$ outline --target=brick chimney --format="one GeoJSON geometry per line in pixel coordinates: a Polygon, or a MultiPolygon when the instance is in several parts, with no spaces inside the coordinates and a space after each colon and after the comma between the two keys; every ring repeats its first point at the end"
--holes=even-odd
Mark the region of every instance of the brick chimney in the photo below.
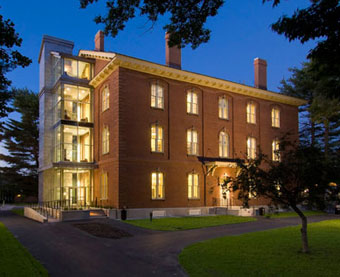
{"type": "Polygon", "coordinates": [[[104,51],[104,33],[100,30],[96,33],[95,37],[94,42],[95,40],[95,50],[98,51],[104,51]]]}
{"type": "Polygon", "coordinates": [[[267,90],[267,61],[259,58],[255,58],[254,60],[254,64],[255,82],[255,87],[258,88],[262,89],[267,90]]]}
{"type": "Polygon", "coordinates": [[[181,69],[181,48],[176,47],[178,46],[170,47],[169,48],[168,43],[170,35],[169,33],[166,33],[165,37],[166,49],[166,65],[173,68],[180,69],[181,69]]]}

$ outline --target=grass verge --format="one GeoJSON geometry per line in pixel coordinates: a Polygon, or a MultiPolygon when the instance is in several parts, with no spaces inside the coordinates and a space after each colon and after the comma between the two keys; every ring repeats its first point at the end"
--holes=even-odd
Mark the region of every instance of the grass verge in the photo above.
{"type": "Polygon", "coordinates": [[[210,216],[188,217],[159,218],[155,219],[151,221],[149,219],[133,220],[128,220],[124,222],[140,227],[155,230],[170,231],[193,229],[216,226],[230,224],[240,223],[244,222],[255,221],[256,219],[248,217],[241,217],[229,215],[221,215],[217,216],[210,216]]]}
{"type": "Polygon", "coordinates": [[[7,229],[1,221],[0,224],[0,276],[48,276],[46,269],[35,259],[33,257],[14,237],[7,229]]]}
{"type": "Polygon", "coordinates": [[[214,239],[192,245],[187,247],[180,253],[179,258],[180,263],[190,276],[264,276],[314,276],[339,276],[340,252],[340,220],[330,220],[321,222],[309,224],[309,241],[311,250],[311,254],[303,254],[299,252],[301,247],[301,242],[299,226],[290,227],[252,233],[236,236],[231,236],[214,239]]]}
{"type": "Polygon", "coordinates": [[[24,209],[12,209],[11,211],[16,214],[22,216],[24,216],[24,209]]]}
{"type": "MultiPolygon", "coordinates": [[[[297,213],[293,211],[288,211],[290,212],[282,212],[275,214],[269,214],[270,218],[281,218],[294,217],[298,217],[297,213]]],[[[309,216],[322,215],[326,214],[325,212],[321,211],[303,211],[304,215],[308,217],[309,216]]]]}

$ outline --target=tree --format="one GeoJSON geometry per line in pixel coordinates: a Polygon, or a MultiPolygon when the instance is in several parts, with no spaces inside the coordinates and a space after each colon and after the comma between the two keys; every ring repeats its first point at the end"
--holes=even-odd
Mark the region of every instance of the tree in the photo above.
{"type": "Polygon", "coordinates": [[[38,128],[39,106],[38,95],[35,93],[26,89],[15,89],[11,92],[13,95],[12,105],[15,112],[19,113],[20,116],[20,120],[9,118],[5,121],[0,137],[5,149],[8,151],[8,155],[4,153],[0,154],[0,159],[10,166],[1,168],[2,174],[12,186],[16,186],[17,189],[28,195],[36,195],[38,186],[37,180],[38,174],[38,148],[39,132],[38,128]]]}
{"type": "MultiPolygon", "coordinates": [[[[340,88],[340,65],[338,61],[340,60],[340,0],[311,0],[312,4],[308,7],[304,9],[297,9],[291,17],[286,16],[282,16],[276,23],[272,24],[272,29],[279,34],[285,35],[290,41],[294,40],[298,40],[302,43],[312,40],[318,39],[317,46],[310,51],[307,57],[314,60],[313,66],[317,68],[324,77],[324,81],[326,81],[331,89],[328,90],[329,95],[339,97],[338,92],[340,88]]],[[[267,1],[271,0],[263,0],[267,1]]]]}
{"type": "MultiPolygon", "coordinates": [[[[228,177],[223,185],[223,189],[238,192],[238,198],[247,206],[251,197],[264,197],[271,200],[273,205],[279,205],[291,207],[301,218],[302,225],[301,229],[302,247],[302,252],[305,253],[309,252],[307,232],[307,219],[298,205],[308,205],[309,207],[324,208],[325,204],[325,196],[330,193],[329,181],[339,181],[339,179],[333,180],[327,173],[331,171],[328,167],[331,165],[326,163],[320,150],[314,147],[297,146],[293,143],[283,139],[280,145],[281,162],[274,162],[261,153],[255,159],[238,162],[239,172],[236,177],[228,177]]],[[[333,178],[339,178],[338,174],[333,178]]]]}
{"type": "Polygon", "coordinates": [[[300,137],[301,143],[322,148],[326,157],[330,154],[334,155],[339,148],[340,130],[340,102],[338,98],[327,96],[329,95],[328,91],[331,90],[325,76],[314,66],[314,61],[311,61],[304,63],[301,69],[296,68],[290,69],[292,75],[287,81],[283,80],[281,83],[280,91],[285,94],[290,96],[299,97],[307,100],[307,104],[299,108],[301,118],[301,126],[300,137]]]}
{"type": "Polygon", "coordinates": [[[28,66],[31,62],[31,60],[21,54],[18,50],[13,49],[21,46],[22,40],[19,36],[19,34],[15,32],[14,24],[11,20],[7,19],[5,20],[1,14],[0,17],[0,118],[4,117],[12,110],[7,104],[12,95],[6,89],[11,85],[11,81],[7,79],[5,75],[9,72],[16,68],[17,66],[24,67],[28,66]]]}
{"type": "MultiPolygon", "coordinates": [[[[177,45],[181,47],[191,44],[193,49],[197,48],[202,43],[207,42],[210,38],[211,31],[204,27],[208,17],[212,17],[216,15],[218,10],[223,4],[224,0],[210,0],[164,1],[136,0],[114,1],[106,1],[108,12],[106,16],[98,16],[94,19],[96,23],[103,23],[105,26],[104,32],[106,35],[111,34],[114,38],[119,31],[124,29],[126,22],[135,17],[137,9],[141,15],[146,15],[148,19],[154,24],[158,20],[159,16],[162,16],[169,12],[170,16],[170,23],[163,27],[166,32],[170,33],[169,46],[173,46],[177,45]]],[[[91,2],[91,4],[99,0],[80,0],[81,8],[86,8],[91,2]]]]}

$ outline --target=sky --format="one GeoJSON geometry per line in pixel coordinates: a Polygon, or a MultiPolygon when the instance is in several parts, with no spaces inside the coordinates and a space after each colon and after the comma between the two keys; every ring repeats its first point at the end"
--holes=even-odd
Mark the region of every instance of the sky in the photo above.
{"type": "MultiPolygon", "coordinates": [[[[189,45],[182,50],[182,69],[252,86],[254,85],[254,71],[253,62],[256,57],[265,59],[268,65],[267,70],[268,90],[279,91],[280,81],[290,77],[289,68],[298,67],[305,61],[309,50],[315,46],[315,42],[309,42],[303,45],[298,41],[290,42],[283,36],[272,31],[270,25],[278,20],[283,14],[290,15],[298,8],[304,8],[311,3],[307,0],[282,0],[280,5],[274,9],[270,3],[262,4],[262,0],[226,0],[224,5],[218,12],[217,16],[208,19],[206,27],[211,30],[211,38],[209,42],[200,46],[193,51],[189,45]]],[[[38,57],[43,34],[73,41],[75,45],[73,54],[77,55],[80,49],[94,50],[94,35],[104,26],[95,24],[93,19],[96,15],[105,14],[105,1],[101,0],[85,9],[80,9],[79,0],[36,0],[32,1],[14,0],[0,2],[0,12],[5,19],[11,19],[23,42],[19,52],[32,59],[32,64],[24,69],[18,68],[6,75],[12,82],[12,86],[18,88],[27,88],[37,93],[39,89],[39,78],[38,57]]],[[[105,50],[119,53],[161,64],[165,64],[165,32],[162,27],[167,23],[168,16],[162,17],[152,28],[146,17],[142,17],[137,14],[136,18],[128,22],[125,29],[119,33],[116,38],[105,37],[105,50]]],[[[6,151],[0,145],[0,152],[6,151]]],[[[10,117],[18,117],[14,113],[10,117]]]]}
{"type": "MultiPolygon", "coordinates": [[[[278,91],[281,79],[290,77],[289,67],[300,67],[305,60],[309,50],[314,46],[316,42],[310,42],[303,45],[299,42],[290,42],[283,36],[272,31],[270,27],[282,14],[290,15],[298,8],[303,8],[309,5],[309,0],[283,0],[277,8],[272,8],[271,3],[262,4],[262,0],[226,0],[225,4],[219,11],[217,16],[208,19],[207,26],[211,31],[211,40],[193,51],[189,45],[182,50],[182,69],[252,86],[254,85],[254,76],[253,61],[257,56],[268,61],[268,89],[272,91],[278,91]]],[[[26,87],[38,93],[39,74],[38,69],[38,57],[42,36],[45,34],[73,41],[75,45],[73,54],[77,54],[80,49],[94,50],[94,34],[104,26],[95,24],[93,18],[97,15],[105,13],[105,1],[101,0],[85,9],[80,9],[79,0],[61,0],[57,1],[45,0],[26,1],[13,0],[9,1],[2,1],[0,11],[5,18],[9,18],[14,22],[16,30],[24,40],[20,49],[21,53],[31,58],[33,62],[29,67],[23,69],[19,68],[7,75],[14,87],[21,88],[26,87]]],[[[146,17],[138,16],[126,24],[125,30],[120,32],[116,38],[105,37],[105,50],[119,53],[163,64],[165,63],[165,46],[163,25],[167,22],[167,16],[163,17],[152,28],[146,17]]]]}

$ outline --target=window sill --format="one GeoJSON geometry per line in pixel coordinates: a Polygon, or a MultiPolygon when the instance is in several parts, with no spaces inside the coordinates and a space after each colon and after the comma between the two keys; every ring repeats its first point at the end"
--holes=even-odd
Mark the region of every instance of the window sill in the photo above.
{"type": "Polygon", "coordinates": [[[165,201],[165,198],[153,198],[155,199],[150,199],[153,201],[165,201]]]}
{"type": "Polygon", "coordinates": [[[152,151],[149,152],[152,154],[159,154],[164,155],[164,152],[152,151]]]}
{"type": "Polygon", "coordinates": [[[107,108],[107,109],[101,111],[101,113],[103,113],[111,108],[107,108]]]}
{"type": "Polygon", "coordinates": [[[187,157],[195,157],[199,156],[199,154],[187,154],[187,157]]]}
{"type": "Polygon", "coordinates": [[[198,118],[199,114],[200,113],[193,113],[187,112],[187,115],[190,115],[197,116],[198,118]]]}
{"type": "Polygon", "coordinates": [[[280,129],[280,125],[279,127],[273,126],[270,127],[277,130],[280,129]]]}
{"type": "Polygon", "coordinates": [[[188,200],[200,200],[200,198],[188,198],[188,200]]]}
{"type": "Polygon", "coordinates": [[[156,107],[150,106],[151,109],[156,110],[164,111],[164,107],[159,108],[161,107],[156,107]]]}
{"type": "Polygon", "coordinates": [[[229,121],[229,118],[224,118],[218,117],[218,119],[226,121],[229,121]]]}

